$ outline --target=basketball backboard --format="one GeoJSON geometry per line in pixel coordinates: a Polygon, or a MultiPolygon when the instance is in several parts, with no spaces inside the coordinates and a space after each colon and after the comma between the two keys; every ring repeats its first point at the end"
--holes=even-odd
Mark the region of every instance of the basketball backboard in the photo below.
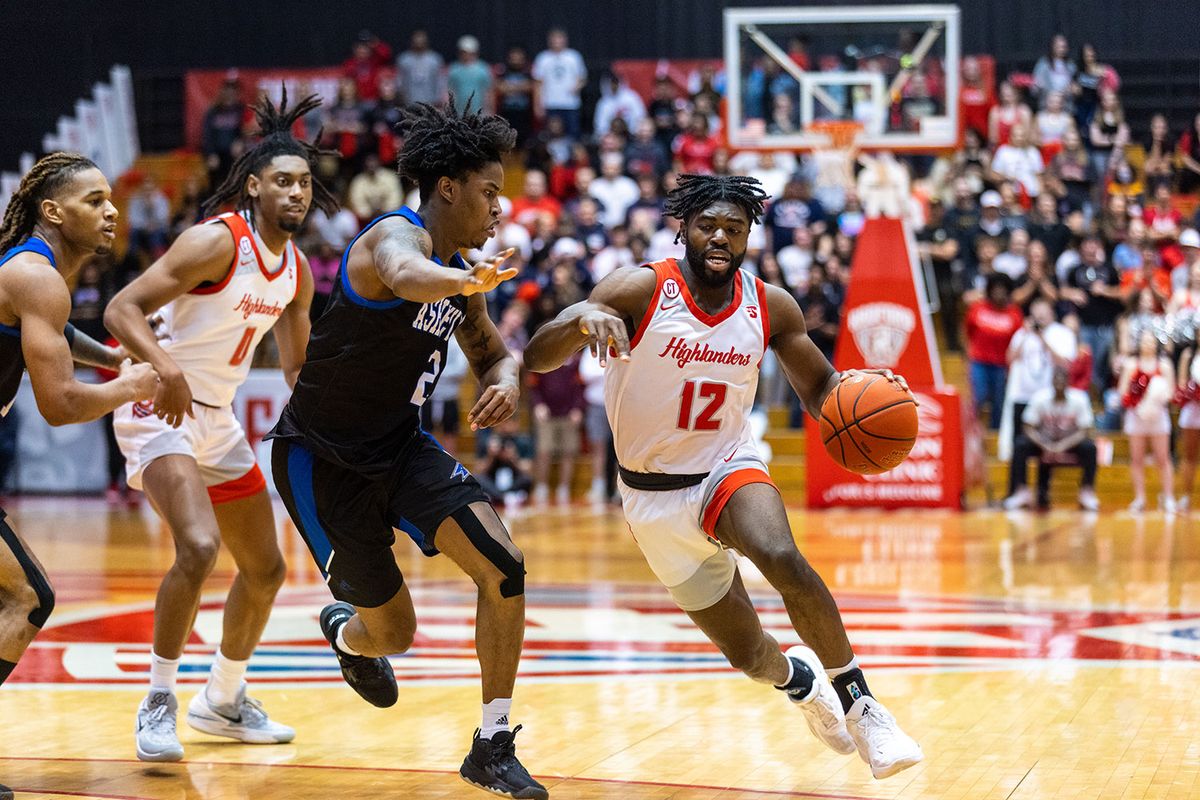
{"type": "Polygon", "coordinates": [[[856,144],[858,148],[916,151],[946,148],[957,144],[960,46],[960,12],[954,5],[908,5],[898,6],[739,8],[724,11],[724,54],[726,63],[728,140],[733,148],[810,149],[830,146],[826,123],[836,121],[856,122],[861,128],[856,144]]]}

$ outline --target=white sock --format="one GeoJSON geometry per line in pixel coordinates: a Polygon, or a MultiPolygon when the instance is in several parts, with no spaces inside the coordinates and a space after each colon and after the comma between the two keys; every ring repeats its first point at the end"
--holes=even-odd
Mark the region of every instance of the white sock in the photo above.
{"type": "Polygon", "coordinates": [[[180,659],[165,659],[152,652],[151,661],[151,690],[167,691],[174,693],[176,685],[176,681],[180,659]]]}
{"type": "Polygon", "coordinates": [[[205,692],[209,702],[215,705],[230,705],[236,702],[249,664],[249,660],[231,660],[218,651],[217,656],[210,674],[205,692]]]}
{"type": "Polygon", "coordinates": [[[826,673],[831,680],[836,677],[859,667],[859,663],[855,655],[849,663],[842,667],[836,668],[827,668],[826,673]]]}
{"type": "Polygon", "coordinates": [[[347,655],[356,656],[362,656],[359,652],[347,644],[344,635],[347,624],[343,623],[339,628],[335,640],[337,648],[347,655]]]}
{"type": "Polygon", "coordinates": [[[795,671],[795,666],[792,658],[785,656],[785,660],[788,667],[788,672],[785,681],[779,684],[775,684],[775,688],[782,689],[788,686],[794,677],[795,671]]]}
{"type": "Polygon", "coordinates": [[[509,730],[509,715],[512,703],[512,698],[498,698],[490,702],[482,704],[482,713],[481,738],[490,739],[496,733],[509,730]]]}

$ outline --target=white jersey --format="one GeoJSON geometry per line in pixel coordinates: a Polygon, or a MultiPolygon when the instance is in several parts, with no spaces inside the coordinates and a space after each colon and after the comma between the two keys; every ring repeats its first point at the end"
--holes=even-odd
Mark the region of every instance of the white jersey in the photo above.
{"type": "Polygon", "coordinates": [[[652,264],[658,281],[648,309],[631,342],[630,361],[608,360],[605,399],[619,465],[634,472],[677,474],[707,473],[741,447],[753,444],[749,421],[758,381],[759,367],[770,337],[765,285],[743,269],[734,278],[732,303],[716,315],[709,315],[696,306],[674,258],[652,264]]]}
{"type": "Polygon", "coordinates": [[[198,287],[163,307],[151,320],[160,344],[182,370],[196,402],[213,407],[229,406],[248,373],[255,348],[297,294],[299,282],[299,251],[290,240],[277,263],[265,264],[260,253],[271,255],[243,215],[227,212],[203,224],[225,224],[235,240],[235,258],[221,282],[198,287]]]}

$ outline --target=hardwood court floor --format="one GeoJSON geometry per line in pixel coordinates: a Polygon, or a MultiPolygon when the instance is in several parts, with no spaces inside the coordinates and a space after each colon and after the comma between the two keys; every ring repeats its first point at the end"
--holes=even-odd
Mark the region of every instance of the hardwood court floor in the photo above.
{"type": "MultiPolygon", "coordinates": [[[[514,713],[521,757],[557,799],[756,800],[779,797],[944,799],[1196,798],[1200,790],[1200,519],[1061,512],[1039,515],[794,511],[800,547],[834,589],[872,688],[924,747],[927,761],[893,778],[875,782],[863,762],[826,751],[808,734],[800,714],[774,692],[731,672],[656,586],[617,512],[578,506],[517,514],[509,521],[529,561],[528,633],[514,713]]],[[[483,798],[455,775],[478,720],[477,668],[471,647],[474,596],[446,559],[423,560],[405,539],[396,548],[422,620],[415,649],[394,663],[401,681],[401,699],[394,709],[374,710],[344,686],[315,621],[328,595],[291,525],[280,525],[290,574],[253,667],[252,690],[274,717],[298,728],[294,745],[262,747],[211,739],[180,725],[186,753],[183,763],[157,766],[137,762],[132,745],[133,714],[146,681],[154,590],[172,555],[168,537],[150,511],[110,511],[97,500],[37,499],[14,502],[8,512],[52,573],[60,601],[50,624],[0,695],[0,778],[25,798],[483,798]]],[[[233,564],[223,556],[184,661],[181,706],[199,686],[220,636],[220,604],[233,564]]],[[[782,642],[794,641],[778,599],[760,579],[748,579],[765,622],[782,642]]]]}

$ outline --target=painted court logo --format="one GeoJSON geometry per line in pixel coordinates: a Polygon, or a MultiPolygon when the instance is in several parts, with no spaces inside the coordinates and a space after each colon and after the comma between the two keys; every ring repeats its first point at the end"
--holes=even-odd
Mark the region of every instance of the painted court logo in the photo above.
{"type": "MultiPolygon", "coordinates": [[[[837,599],[861,665],[873,672],[886,669],[927,672],[985,670],[1111,661],[1170,662],[1200,668],[1200,612],[1152,612],[1116,609],[1098,611],[1055,605],[986,599],[838,594],[837,599]]],[[[623,677],[727,678],[737,674],[658,585],[605,585],[602,604],[592,605],[590,588],[583,585],[531,586],[527,592],[527,628],[520,673],[522,682],[609,681],[623,677]]],[[[134,605],[56,612],[4,687],[143,686],[148,679],[153,628],[153,599],[134,605]]],[[[442,684],[479,679],[474,645],[476,594],[458,581],[412,587],[419,624],[411,651],[390,659],[400,682],[442,684]]],[[[329,600],[328,588],[317,584],[281,592],[249,669],[252,682],[305,688],[342,685],[340,667],[317,623],[320,610],[329,600]]],[[[203,603],[180,665],[180,681],[195,686],[206,680],[222,634],[222,595],[213,595],[203,603]]],[[[755,604],[766,630],[787,647],[798,642],[779,598],[756,593],[755,604]]]]}
{"type": "Polygon", "coordinates": [[[855,343],[865,359],[869,368],[891,368],[896,366],[916,325],[916,314],[908,307],[888,302],[876,302],[859,306],[849,313],[847,323],[855,343]]]}

